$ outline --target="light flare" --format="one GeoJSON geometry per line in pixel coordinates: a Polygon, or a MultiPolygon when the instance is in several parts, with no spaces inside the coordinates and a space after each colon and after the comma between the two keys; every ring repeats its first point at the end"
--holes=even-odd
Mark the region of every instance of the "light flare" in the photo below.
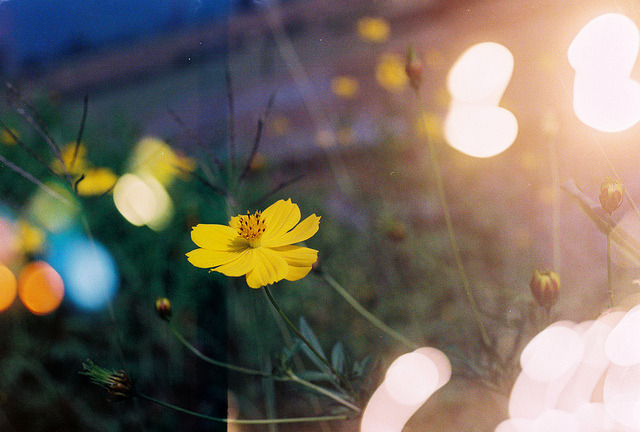
{"type": "Polygon", "coordinates": [[[569,62],[575,71],[573,105],[576,116],[585,124],[597,130],[605,132],[619,132],[630,128],[640,120],[640,83],[630,78],[631,73],[637,57],[640,44],[640,33],[635,23],[624,15],[616,13],[608,13],[595,18],[585,25],[569,46],[568,55],[569,62]]]}
{"type": "Polygon", "coordinates": [[[447,77],[447,87],[451,96],[450,108],[445,121],[444,133],[448,143],[459,151],[474,157],[490,157],[498,154],[510,147],[516,139],[518,131],[517,119],[511,112],[498,106],[512,75],[514,62],[512,53],[505,46],[492,42],[485,42],[474,45],[465,51],[453,65],[447,77]]]}

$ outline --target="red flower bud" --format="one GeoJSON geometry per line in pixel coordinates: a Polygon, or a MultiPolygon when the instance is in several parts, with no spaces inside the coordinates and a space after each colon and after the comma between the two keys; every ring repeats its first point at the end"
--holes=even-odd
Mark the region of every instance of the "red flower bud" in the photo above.
{"type": "Polygon", "coordinates": [[[553,271],[546,271],[542,272],[535,270],[531,279],[530,284],[531,292],[537,304],[542,307],[548,310],[556,303],[559,295],[560,285],[560,279],[558,274],[553,271]]]}
{"type": "Polygon", "coordinates": [[[610,214],[621,205],[624,195],[624,188],[619,180],[605,179],[601,186],[599,198],[601,205],[604,211],[610,214]]]}
{"type": "Polygon", "coordinates": [[[157,313],[160,318],[164,320],[169,321],[172,314],[171,303],[167,298],[163,297],[159,297],[155,303],[155,308],[157,313]]]}

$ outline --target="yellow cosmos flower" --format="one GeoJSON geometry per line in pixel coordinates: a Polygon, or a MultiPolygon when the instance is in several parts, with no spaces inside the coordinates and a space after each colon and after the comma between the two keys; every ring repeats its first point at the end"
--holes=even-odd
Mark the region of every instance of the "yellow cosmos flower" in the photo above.
{"type": "Polygon", "coordinates": [[[299,223],[301,217],[300,208],[289,199],[277,201],[262,212],[232,217],[228,226],[215,224],[199,224],[192,229],[191,238],[199,248],[187,253],[188,260],[193,265],[200,268],[209,268],[228,276],[237,277],[245,275],[248,286],[252,288],[259,288],[284,279],[292,281],[300,279],[307,275],[317,259],[317,251],[293,244],[306,240],[318,231],[320,217],[313,214],[299,223]]]}

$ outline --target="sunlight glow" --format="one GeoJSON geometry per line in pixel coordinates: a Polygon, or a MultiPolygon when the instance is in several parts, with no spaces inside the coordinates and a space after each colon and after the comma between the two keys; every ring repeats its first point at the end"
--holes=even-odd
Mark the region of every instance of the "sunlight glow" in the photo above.
{"type": "Polygon", "coordinates": [[[4,265],[0,264],[0,312],[2,312],[9,308],[15,299],[17,295],[17,281],[12,271],[4,265]]]}
{"type": "Polygon", "coordinates": [[[451,373],[451,366],[447,357],[440,351],[433,348],[425,347],[399,357],[389,366],[384,381],[374,393],[368,403],[362,418],[361,432],[400,432],[408,420],[433,393],[450,379],[451,373]]]}
{"type": "Polygon", "coordinates": [[[606,355],[612,363],[622,366],[630,366],[640,364],[640,343],[638,343],[638,329],[640,329],[640,306],[636,306],[627,313],[620,321],[611,332],[606,341],[605,349],[606,355]]]}
{"type": "Polygon", "coordinates": [[[581,360],[585,349],[584,344],[579,334],[573,329],[563,326],[550,326],[534,337],[525,348],[521,355],[521,363],[523,372],[535,380],[545,382],[556,380],[568,371],[576,367],[581,360]]]}
{"type": "Polygon", "coordinates": [[[165,188],[153,176],[139,176],[132,174],[125,174],[119,178],[114,187],[113,194],[114,203],[119,212],[132,224],[138,226],[147,225],[154,230],[159,231],[166,228],[172,217],[174,209],[173,204],[165,188]]]}
{"type": "Polygon", "coordinates": [[[447,87],[452,98],[444,129],[446,138],[450,145],[463,153],[477,157],[490,157],[498,154],[507,149],[515,140],[518,130],[517,120],[511,112],[498,106],[504,92],[511,78],[514,62],[511,52],[505,46],[492,42],[485,42],[472,46],[463,53],[450,70],[447,79],[447,87]]]}
{"type": "Polygon", "coordinates": [[[617,309],[606,310],[596,321],[585,321],[578,324],[566,321],[556,322],[541,332],[524,348],[521,358],[522,370],[513,386],[509,402],[509,418],[498,425],[495,432],[578,432],[640,432],[640,350],[638,336],[640,305],[628,311],[617,309]],[[531,378],[532,369],[536,370],[537,379],[531,378]]]}
{"type": "Polygon", "coordinates": [[[35,261],[26,265],[21,272],[18,278],[18,294],[25,307],[31,311],[34,315],[46,315],[56,310],[60,304],[64,296],[64,285],[61,277],[50,265],[42,261],[35,261]]]}
{"type": "Polygon", "coordinates": [[[629,17],[615,13],[608,13],[593,19],[578,33],[568,49],[569,62],[575,70],[573,106],[576,116],[585,124],[597,130],[605,132],[618,132],[628,129],[640,120],[640,83],[630,78],[640,45],[640,34],[636,25],[629,17]]]}
{"type": "Polygon", "coordinates": [[[105,247],[96,241],[76,234],[71,234],[57,237],[52,240],[51,253],[47,260],[60,274],[64,282],[69,300],[81,309],[88,310],[98,310],[107,306],[108,302],[112,300],[116,293],[118,286],[119,278],[115,261],[105,247]]]}

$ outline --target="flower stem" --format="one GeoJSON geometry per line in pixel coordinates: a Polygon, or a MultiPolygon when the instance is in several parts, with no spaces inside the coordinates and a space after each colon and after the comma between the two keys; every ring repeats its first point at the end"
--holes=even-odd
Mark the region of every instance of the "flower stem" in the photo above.
{"type": "Polygon", "coordinates": [[[296,375],[291,371],[286,372],[291,379],[291,380],[316,391],[317,392],[324,395],[345,406],[356,412],[361,412],[360,408],[344,399],[338,395],[324,388],[314,384],[301,378],[296,375]]]}
{"type": "Polygon", "coordinates": [[[609,306],[613,308],[614,302],[614,296],[612,284],[612,277],[611,254],[611,238],[610,233],[606,233],[607,247],[607,280],[608,284],[609,302],[609,306]]]}
{"type": "Polygon", "coordinates": [[[169,322],[169,328],[180,342],[195,355],[202,360],[210,364],[238,372],[265,377],[277,378],[258,370],[238,366],[215,360],[205,355],[186,340],[178,330],[169,322]]]}
{"type": "Polygon", "coordinates": [[[323,271],[321,273],[324,280],[332,287],[358,312],[365,318],[385,333],[414,350],[419,348],[419,346],[415,344],[397,332],[392,329],[374,315],[365,309],[352,295],[347,292],[345,288],[330,275],[323,271]]]}
{"type": "MultiPolygon", "coordinates": [[[[434,174],[439,197],[447,228],[449,238],[456,264],[459,277],[461,281],[469,302],[473,316],[477,323],[481,336],[483,342],[486,347],[490,347],[491,343],[484,325],[475,299],[461,258],[452,223],[445,193],[443,181],[436,155],[435,148],[429,132],[429,129],[425,119],[426,112],[423,106],[419,103],[420,109],[420,115],[426,137],[432,170],[434,174]]],[[[417,90],[414,93],[419,102],[419,94],[417,90]]]]}
{"type": "Polygon", "coordinates": [[[273,424],[292,423],[311,422],[337,420],[347,420],[350,418],[346,415],[324,416],[292,418],[276,419],[257,419],[253,420],[247,419],[235,419],[215,417],[189,410],[151,397],[141,393],[137,393],[137,396],[148,401],[185,414],[213,421],[232,424],[273,424]]]}
{"type": "Polygon", "coordinates": [[[284,312],[279,306],[266,285],[264,287],[264,291],[271,303],[287,324],[302,341],[313,353],[317,358],[321,360],[338,379],[342,385],[344,385],[346,389],[351,389],[351,386],[347,383],[343,377],[331,364],[325,357],[316,350],[310,342],[306,339],[292,322],[288,318],[284,312]]]}
{"type": "Polygon", "coordinates": [[[332,399],[357,412],[361,410],[356,406],[330,391],[314,384],[299,377],[291,371],[287,371],[287,376],[280,376],[274,375],[257,370],[238,366],[216,360],[209,357],[204,354],[185,339],[170,322],[169,327],[179,341],[188,349],[200,359],[212,365],[226,368],[230,370],[247,374],[260,376],[264,378],[269,378],[278,381],[296,382],[332,399]]]}

